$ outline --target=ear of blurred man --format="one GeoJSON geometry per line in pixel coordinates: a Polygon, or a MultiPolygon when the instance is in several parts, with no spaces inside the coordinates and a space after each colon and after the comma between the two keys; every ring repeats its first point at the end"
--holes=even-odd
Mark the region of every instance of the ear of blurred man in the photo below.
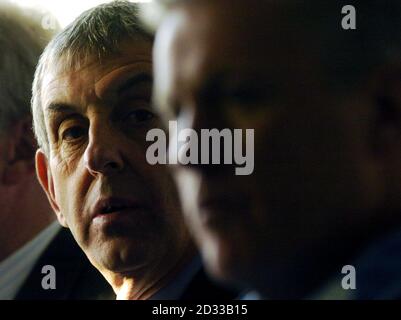
{"type": "Polygon", "coordinates": [[[66,220],[59,207],[56,200],[55,192],[54,188],[54,184],[50,169],[48,165],[48,161],[47,157],[44,152],[39,148],[36,153],[35,159],[36,165],[36,173],[40,184],[46,194],[47,197],[52,208],[56,214],[59,222],[63,227],[68,227],[66,220]]]}
{"type": "Polygon", "coordinates": [[[1,179],[2,184],[9,187],[19,185],[25,183],[26,179],[35,175],[35,165],[33,160],[33,156],[35,152],[36,145],[31,128],[31,117],[27,117],[18,121],[15,125],[11,126],[6,135],[4,146],[4,156],[5,162],[3,172],[1,179]]]}

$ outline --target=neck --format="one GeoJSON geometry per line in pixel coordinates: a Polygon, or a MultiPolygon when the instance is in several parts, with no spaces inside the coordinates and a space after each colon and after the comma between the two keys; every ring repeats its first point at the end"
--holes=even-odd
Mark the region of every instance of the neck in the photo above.
{"type": "Polygon", "coordinates": [[[147,267],[143,273],[133,273],[117,274],[109,272],[104,273],[104,275],[113,288],[117,296],[117,300],[145,300],[149,299],[170,282],[195,256],[196,252],[194,245],[190,243],[179,258],[174,261],[170,261],[170,259],[163,259],[153,267],[147,267]]]}

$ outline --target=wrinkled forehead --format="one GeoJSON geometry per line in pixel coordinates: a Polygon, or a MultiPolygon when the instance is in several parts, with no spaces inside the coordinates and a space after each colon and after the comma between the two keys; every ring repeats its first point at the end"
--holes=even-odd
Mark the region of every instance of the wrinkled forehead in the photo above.
{"type": "Polygon", "coordinates": [[[145,74],[151,77],[152,71],[152,42],[144,41],[143,43],[129,44],[123,45],[120,51],[100,58],[94,55],[90,56],[81,63],[71,66],[66,56],[50,59],[45,68],[43,77],[41,90],[43,102],[43,107],[49,104],[50,100],[60,99],[77,98],[84,95],[89,96],[93,93],[99,96],[117,81],[123,81],[125,77],[137,74],[145,74]]]}
{"type": "Polygon", "coordinates": [[[76,90],[81,90],[84,88],[91,87],[95,82],[102,68],[98,65],[96,63],[94,58],[83,66],[70,69],[66,67],[65,57],[61,57],[57,59],[52,59],[51,63],[47,65],[43,75],[41,91],[43,100],[43,105],[46,106],[48,101],[53,99],[64,93],[65,94],[72,88],[76,88],[76,90]]]}

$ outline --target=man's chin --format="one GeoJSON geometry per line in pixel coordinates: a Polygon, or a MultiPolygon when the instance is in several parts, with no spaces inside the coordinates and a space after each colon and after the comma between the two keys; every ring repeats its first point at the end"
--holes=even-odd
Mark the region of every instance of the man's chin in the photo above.
{"type": "Polygon", "coordinates": [[[114,273],[129,273],[138,272],[150,264],[152,255],[155,250],[144,246],[142,241],[132,241],[131,239],[127,239],[123,237],[119,237],[108,241],[101,246],[93,256],[96,257],[96,263],[103,269],[105,269],[114,273]]]}

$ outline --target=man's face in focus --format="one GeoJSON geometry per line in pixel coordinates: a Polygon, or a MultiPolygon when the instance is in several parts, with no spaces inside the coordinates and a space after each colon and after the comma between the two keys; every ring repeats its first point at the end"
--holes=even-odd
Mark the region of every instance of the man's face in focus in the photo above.
{"type": "Polygon", "coordinates": [[[79,244],[96,267],[117,272],[138,272],[159,261],[175,257],[188,244],[187,237],[174,184],[165,167],[151,166],[146,161],[146,132],[153,128],[161,127],[159,120],[150,109],[150,102],[152,82],[152,45],[150,41],[139,40],[122,43],[120,52],[104,59],[101,65],[95,58],[79,70],[63,71],[57,66],[50,67],[42,85],[42,98],[47,132],[50,143],[50,154],[47,160],[42,151],[37,154],[37,164],[39,175],[61,223],[70,229],[79,244]]]}
{"type": "Polygon", "coordinates": [[[351,97],[341,101],[322,85],[322,73],[316,62],[318,52],[306,36],[304,43],[298,38],[304,34],[294,32],[290,21],[286,21],[285,6],[274,6],[259,13],[253,11],[257,7],[242,1],[203,1],[176,8],[164,22],[158,34],[154,51],[155,63],[155,98],[160,111],[168,120],[177,119],[181,127],[198,130],[212,128],[255,129],[255,170],[251,176],[236,176],[231,166],[175,166],[173,170],[179,185],[185,213],[209,268],[219,278],[257,283],[259,278],[291,270],[294,261],[311,256],[320,245],[335,240],[343,231],[369,217],[349,217],[346,213],[363,211],[376,205],[381,185],[376,171],[372,170],[371,155],[363,135],[366,125],[365,121],[356,121],[368,108],[362,107],[370,103],[362,94],[356,103],[351,97]]]}

